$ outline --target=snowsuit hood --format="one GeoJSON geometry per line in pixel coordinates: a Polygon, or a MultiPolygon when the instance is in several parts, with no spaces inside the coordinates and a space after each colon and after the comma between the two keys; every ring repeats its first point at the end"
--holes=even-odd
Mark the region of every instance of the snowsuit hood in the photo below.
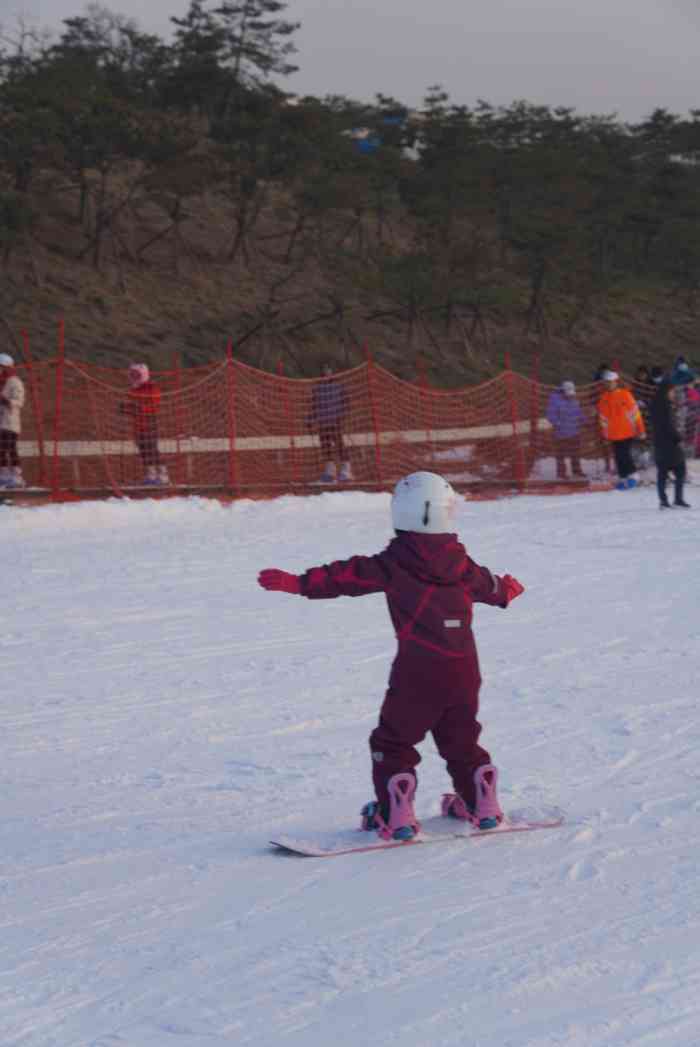
{"type": "Polygon", "coordinates": [[[456,534],[426,534],[417,532],[399,531],[386,549],[386,554],[401,568],[417,580],[432,585],[454,585],[464,572],[467,562],[467,555],[464,547],[459,541],[456,534]]]}

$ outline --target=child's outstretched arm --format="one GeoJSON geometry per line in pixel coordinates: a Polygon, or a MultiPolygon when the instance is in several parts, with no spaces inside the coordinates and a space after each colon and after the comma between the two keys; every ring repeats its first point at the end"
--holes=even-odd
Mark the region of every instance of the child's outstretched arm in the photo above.
{"type": "Polygon", "coordinates": [[[294,575],[275,568],[264,569],[259,574],[258,581],[261,586],[270,591],[279,591],[304,596],[310,599],[326,599],[341,596],[359,596],[385,591],[389,583],[389,574],[380,557],[355,556],[345,561],[337,561],[330,564],[311,568],[301,575],[294,575]]]}
{"type": "Polygon", "coordinates": [[[466,568],[462,576],[462,581],[467,588],[474,602],[480,602],[504,608],[514,599],[524,592],[524,586],[516,579],[508,574],[501,576],[495,575],[487,569],[468,559],[466,568]]]}

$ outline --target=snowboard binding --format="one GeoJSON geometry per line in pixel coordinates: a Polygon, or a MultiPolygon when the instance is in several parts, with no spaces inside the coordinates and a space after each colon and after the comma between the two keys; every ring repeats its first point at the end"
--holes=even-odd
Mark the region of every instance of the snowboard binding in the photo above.
{"type": "Polygon", "coordinates": [[[416,788],[416,780],[414,775],[409,773],[400,773],[391,777],[387,786],[390,800],[389,811],[383,811],[378,801],[371,801],[363,807],[361,812],[362,818],[361,828],[366,831],[376,831],[382,840],[408,841],[414,838],[420,830],[420,824],[415,815],[413,804],[416,788]]]}
{"type": "Polygon", "coordinates": [[[470,822],[482,831],[496,828],[503,820],[503,813],[498,802],[496,788],[497,784],[498,772],[495,766],[488,764],[478,768],[474,775],[474,780],[476,792],[476,802],[473,810],[469,808],[460,795],[448,793],[443,795],[441,809],[443,816],[470,822]]]}

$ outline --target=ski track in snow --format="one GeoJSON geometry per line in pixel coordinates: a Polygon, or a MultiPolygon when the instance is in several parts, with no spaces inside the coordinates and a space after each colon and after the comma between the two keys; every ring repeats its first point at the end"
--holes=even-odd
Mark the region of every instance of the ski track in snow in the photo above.
{"type": "MultiPolygon", "coordinates": [[[[505,612],[477,606],[475,627],[482,665],[484,740],[500,769],[504,808],[560,806],[568,820],[553,832],[317,860],[274,853],[266,843],[276,832],[311,837],[314,830],[354,825],[371,789],[367,737],[376,720],[395,644],[382,596],[313,603],[259,590],[255,576],[266,565],[294,570],[383,546],[389,536],[389,496],[345,492],[225,507],[198,498],[0,509],[6,625],[0,640],[3,688],[0,716],[0,1038],[1,1047],[390,1047],[693,1047],[700,1042],[700,721],[698,512],[657,513],[653,490],[462,504],[459,532],[476,561],[521,578],[528,591],[505,612]]],[[[435,815],[449,781],[429,739],[420,770],[418,814],[435,815]]]]}

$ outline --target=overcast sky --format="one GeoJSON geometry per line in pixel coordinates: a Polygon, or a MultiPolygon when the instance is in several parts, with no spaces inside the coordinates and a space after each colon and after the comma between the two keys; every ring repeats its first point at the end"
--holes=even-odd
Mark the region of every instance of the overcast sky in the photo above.
{"type": "MultiPolygon", "coordinates": [[[[660,105],[680,114],[700,106],[700,0],[487,0],[481,3],[471,0],[289,0],[284,17],[303,23],[296,35],[298,73],[284,80],[283,87],[300,94],[338,94],[369,101],[379,91],[412,106],[419,105],[429,85],[443,84],[454,103],[471,105],[481,98],[499,105],[521,98],[540,104],[573,106],[583,113],[615,113],[623,120],[637,120],[660,105]]],[[[183,15],[189,0],[112,0],[104,6],[136,18],[142,28],[167,35],[170,15],[183,15]]],[[[83,0],[0,0],[0,20],[6,28],[20,9],[44,25],[59,25],[60,19],[82,12],[83,0]]]]}

